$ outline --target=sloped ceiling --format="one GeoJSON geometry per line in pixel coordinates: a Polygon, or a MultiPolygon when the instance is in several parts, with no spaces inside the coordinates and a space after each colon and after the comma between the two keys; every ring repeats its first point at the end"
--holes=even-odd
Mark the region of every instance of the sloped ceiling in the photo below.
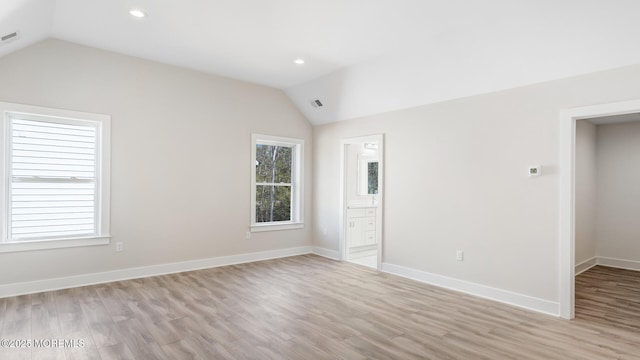
{"type": "Polygon", "coordinates": [[[640,2],[635,0],[379,0],[180,0],[3,0],[0,9],[0,36],[19,29],[20,40],[0,46],[0,56],[50,37],[275,87],[283,89],[314,125],[348,119],[628,65],[640,63],[640,47],[636,46],[640,31],[636,23],[640,2]],[[127,13],[132,8],[143,9],[149,16],[136,20],[127,13]],[[312,99],[320,99],[325,105],[318,109],[309,105],[312,99]],[[298,56],[307,62],[301,66],[292,63],[298,56]]]}

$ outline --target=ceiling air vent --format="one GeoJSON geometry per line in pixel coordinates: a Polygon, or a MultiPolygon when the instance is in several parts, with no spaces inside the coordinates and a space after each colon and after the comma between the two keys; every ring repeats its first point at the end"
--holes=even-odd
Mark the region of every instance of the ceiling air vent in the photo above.
{"type": "Polygon", "coordinates": [[[319,108],[324,106],[322,102],[318,99],[313,99],[315,100],[311,100],[311,105],[315,108],[319,108]]]}
{"type": "Polygon", "coordinates": [[[3,35],[0,38],[0,45],[3,45],[8,43],[17,39],[19,34],[18,31],[16,31],[11,33],[3,35]]]}

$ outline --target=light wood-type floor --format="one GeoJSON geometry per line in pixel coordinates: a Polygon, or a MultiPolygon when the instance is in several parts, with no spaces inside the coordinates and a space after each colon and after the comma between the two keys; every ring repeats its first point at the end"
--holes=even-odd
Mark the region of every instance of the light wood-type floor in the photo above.
{"type": "Polygon", "coordinates": [[[596,267],[577,278],[577,319],[566,321],[382,273],[354,264],[333,261],[312,255],[287,258],[31,295],[0,299],[1,338],[22,339],[52,338],[85,339],[85,348],[35,349],[0,349],[0,359],[190,359],[524,359],[640,359],[640,273],[596,267]]]}

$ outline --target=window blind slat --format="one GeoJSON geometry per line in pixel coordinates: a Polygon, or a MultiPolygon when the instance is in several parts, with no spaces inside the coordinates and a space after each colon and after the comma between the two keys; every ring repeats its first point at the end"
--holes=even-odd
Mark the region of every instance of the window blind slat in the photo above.
{"type": "Polygon", "coordinates": [[[17,170],[28,170],[37,171],[41,170],[68,171],[94,172],[96,166],[90,165],[84,165],[62,164],[50,164],[32,163],[13,162],[13,168],[17,170]]]}
{"type": "Polygon", "coordinates": [[[95,186],[93,182],[88,182],[76,183],[70,182],[66,183],[56,182],[19,182],[13,184],[13,189],[56,189],[60,190],[77,189],[93,189],[95,186]]]}
{"type": "Polygon", "coordinates": [[[76,207],[93,207],[94,205],[93,201],[38,201],[22,202],[12,201],[12,208],[36,208],[40,209],[53,208],[76,207]]]}
{"type": "Polygon", "coordinates": [[[92,172],[84,172],[76,171],[72,172],[68,171],[60,171],[38,170],[14,170],[13,173],[14,176],[23,177],[58,177],[67,178],[71,177],[84,178],[93,178],[95,174],[92,172]]]}
{"type": "Polygon", "coordinates": [[[87,206],[79,206],[75,207],[58,207],[36,208],[13,208],[12,211],[13,216],[20,215],[27,215],[25,214],[48,216],[52,214],[65,214],[84,213],[93,212],[95,208],[87,206]]]}
{"type": "Polygon", "coordinates": [[[73,141],[52,140],[32,138],[23,137],[14,135],[13,140],[16,144],[33,145],[50,146],[70,148],[87,148],[91,149],[95,147],[94,143],[89,143],[73,141]]]}
{"type": "Polygon", "coordinates": [[[12,234],[31,234],[47,232],[64,231],[81,231],[87,233],[91,233],[93,230],[93,220],[79,220],[74,222],[69,221],[67,222],[44,222],[34,223],[34,226],[26,225],[22,223],[15,223],[12,229],[12,234]]]}
{"type": "Polygon", "coordinates": [[[35,170],[33,171],[42,170],[65,171],[69,171],[73,172],[77,171],[82,172],[93,172],[95,169],[95,167],[91,165],[72,165],[65,162],[61,162],[56,164],[45,164],[34,162],[27,163],[17,162],[13,162],[13,168],[17,170],[35,170]]]}
{"type": "Polygon", "coordinates": [[[45,240],[59,238],[84,237],[87,236],[92,236],[94,233],[88,233],[82,230],[80,231],[64,231],[44,233],[24,234],[12,234],[12,239],[15,241],[24,241],[41,240],[45,240]]]}
{"type": "Polygon", "coordinates": [[[18,221],[14,221],[13,228],[15,230],[21,228],[26,228],[47,227],[56,226],[89,225],[93,224],[93,219],[89,218],[78,218],[76,219],[64,219],[42,220],[18,221]]]}
{"type": "Polygon", "coordinates": [[[45,220],[68,219],[83,219],[94,218],[94,212],[83,212],[71,213],[65,212],[63,213],[53,213],[45,214],[47,213],[37,214],[26,214],[22,215],[18,214],[14,214],[12,218],[16,222],[20,221],[45,220]]]}
{"type": "Polygon", "coordinates": [[[56,152],[50,151],[46,152],[40,151],[17,150],[13,152],[13,157],[24,157],[44,159],[50,158],[59,160],[63,159],[76,160],[88,160],[95,161],[95,155],[91,154],[68,153],[62,152],[56,152]]]}
{"type": "Polygon", "coordinates": [[[41,140],[45,141],[50,140],[65,141],[87,143],[94,143],[94,136],[90,133],[87,135],[77,136],[79,135],[69,135],[62,133],[56,133],[40,131],[18,131],[14,129],[14,135],[21,138],[25,138],[41,140]]]}
{"type": "Polygon", "coordinates": [[[82,154],[86,154],[95,155],[95,148],[78,148],[59,146],[42,145],[26,144],[22,144],[18,143],[13,145],[13,149],[17,151],[19,150],[34,151],[38,151],[55,153],[76,154],[74,155],[82,154]]]}
{"type": "Polygon", "coordinates": [[[68,189],[47,189],[40,188],[36,189],[14,189],[13,192],[14,195],[75,195],[91,195],[94,193],[94,189],[76,189],[72,188],[68,189]]]}
{"type": "Polygon", "coordinates": [[[71,165],[94,166],[95,164],[95,159],[80,159],[58,158],[53,158],[37,156],[15,156],[15,154],[12,158],[13,163],[28,164],[32,163],[45,164],[60,164],[71,165]]]}
{"type": "Polygon", "coordinates": [[[14,131],[26,131],[42,133],[55,134],[61,134],[77,136],[90,137],[95,137],[95,128],[85,129],[77,129],[59,128],[48,126],[33,125],[21,124],[14,123],[12,127],[14,131]]]}
{"type": "Polygon", "coordinates": [[[64,124],[56,122],[52,119],[51,121],[41,121],[21,119],[18,117],[14,117],[12,120],[12,125],[30,125],[40,127],[45,127],[57,129],[77,130],[86,131],[95,131],[95,126],[83,125],[76,125],[64,124]]]}
{"type": "Polygon", "coordinates": [[[24,202],[47,201],[55,202],[66,201],[93,201],[94,197],[94,194],[86,195],[80,195],[58,194],[51,195],[13,195],[13,202],[24,202]]]}
{"type": "Polygon", "coordinates": [[[67,226],[45,226],[30,228],[26,229],[22,228],[13,229],[12,233],[14,236],[27,237],[39,237],[46,236],[57,235],[57,233],[65,232],[64,233],[72,232],[78,235],[88,235],[93,234],[93,225],[71,225],[67,226]]]}

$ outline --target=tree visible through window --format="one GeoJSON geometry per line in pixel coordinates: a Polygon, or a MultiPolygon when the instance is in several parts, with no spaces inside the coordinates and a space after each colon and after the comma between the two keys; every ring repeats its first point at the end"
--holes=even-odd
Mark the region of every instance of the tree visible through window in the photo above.
{"type": "Polygon", "coordinates": [[[293,147],[289,146],[266,145],[258,143],[256,146],[256,189],[256,204],[255,208],[256,214],[256,223],[272,222],[291,221],[292,193],[293,147]]]}
{"type": "Polygon", "coordinates": [[[368,194],[378,194],[378,162],[376,161],[374,162],[370,162],[369,161],[367,170],[368,174],[368,194]]]}
{"type": "Polygon", "coordinates": [[[251,214],[251,232],[297,229],[304,227],[302,210],[303,176],[304,140],[266,135],[252,134],[251,214]]]}

